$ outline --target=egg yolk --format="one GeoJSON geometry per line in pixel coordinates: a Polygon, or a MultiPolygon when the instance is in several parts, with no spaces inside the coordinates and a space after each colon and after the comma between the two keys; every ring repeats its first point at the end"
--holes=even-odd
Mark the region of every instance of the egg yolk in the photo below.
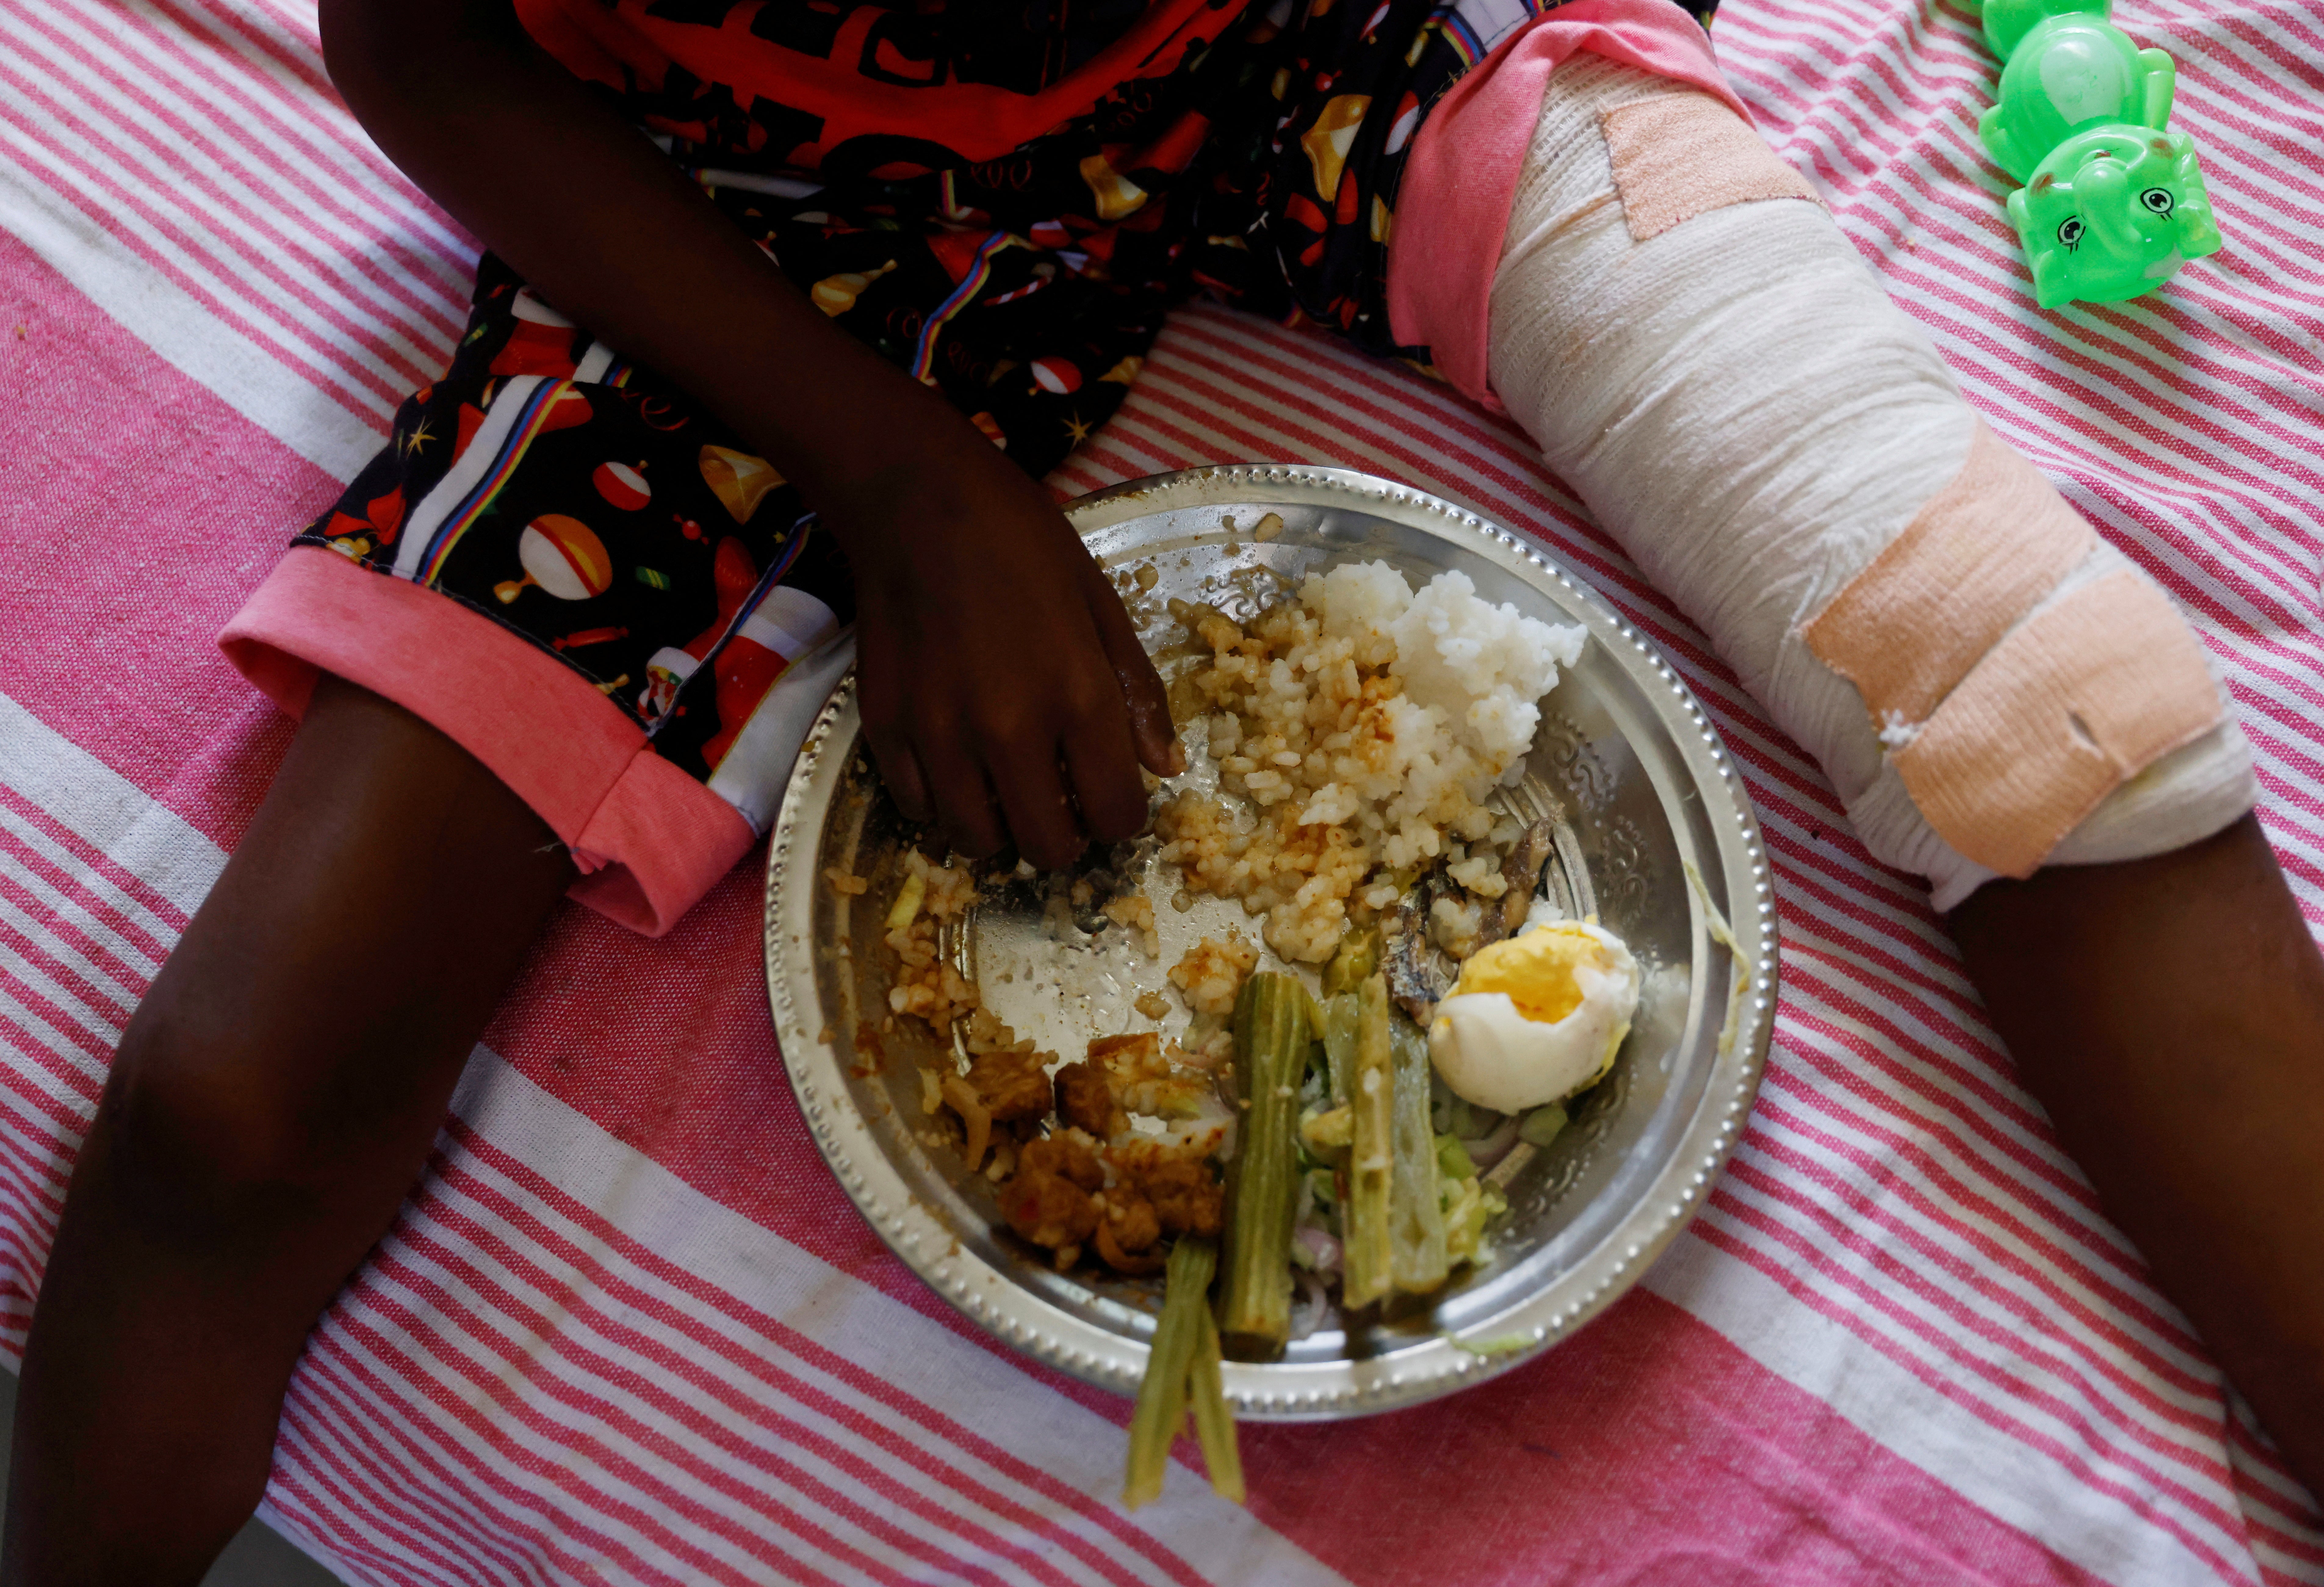
{"type": "Polygon", "coordinates": [[[1455,991],[1459,993],[1506,993],[1523,1019],[1547,1024],[1562,1020],[1582,1003],[1584,994],[1573,973],[1578,967],[1604,968],[1605,957],[1601,945],[1587,932],[1554,926],[1534,929],[1481,948],[1463,964],[1455,991]]]}

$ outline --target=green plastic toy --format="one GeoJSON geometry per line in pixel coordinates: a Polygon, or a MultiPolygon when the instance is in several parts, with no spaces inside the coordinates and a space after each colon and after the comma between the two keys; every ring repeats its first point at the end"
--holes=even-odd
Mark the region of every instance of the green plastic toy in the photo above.
{"type": "Polygon", "coordinates": [[[2032,267],[2038,301],[2045,309],[2072,301],[2113,302],[2135,298],[2163,285],[2189,260],[2212,254],[2222,245],[2191,139],[2167,127],[2175,86],[2174,61],[2162,49],[2140,49],[2108,20],[2111,0],[1987,0],[1982,12],[1987,42],[2004,63],[1996,103],[1979,118],[1978,134],[1988,152],[2020,187],[2006,204],[2032,267]]]}

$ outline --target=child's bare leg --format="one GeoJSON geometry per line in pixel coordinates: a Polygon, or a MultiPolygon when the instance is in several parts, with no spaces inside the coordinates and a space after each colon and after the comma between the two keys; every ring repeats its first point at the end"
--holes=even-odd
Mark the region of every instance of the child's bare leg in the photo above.
{"type": "Polygon", "coordinates": [[[254,824],[133,1018],[75,1170],[25,1352],[0,1581],[7,1587],[194,1582],[263,1496],[283,1391],[309,1329],[419,1177],[464,1062],[537,929],[572,879],[570,862],[546,826],[463,749],[412,715],[369,693],[326,678],[254,824]]]}

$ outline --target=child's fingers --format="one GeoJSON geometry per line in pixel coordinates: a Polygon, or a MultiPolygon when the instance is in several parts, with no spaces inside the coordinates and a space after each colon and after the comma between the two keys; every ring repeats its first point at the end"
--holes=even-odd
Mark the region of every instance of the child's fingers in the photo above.
{"type": "Polygon", "coordinates": [[[1149,663],[1140,670],[1117,666],[1116,677],[1120,683],[1129,712],[1133,743],[1139,763],[1158,777],[1173,777],[1185,770],[1185,759],[1170,715],[1165,688],[1149,663]]]}
{"type": "Polygon", "coordinates": [[[858,670],[858,702],[861,722],[881,777],[899,810],[911,822],[927,822],[936,812],[926,775],[913,749],[899,692],[891,685],[895,663],[883,651],[876,624],[866,623],[862,630],[862,650],[858,670]]]}
{"type": "Polygon", "coordinates": [[[1057,747],[1053,742],[1044,749],[993,756],[988,767],[1019,853],[1041,871],[1056,870],[1073,863],[1086,844],[1058,762],[1057,747]]]}
{"type": "Polygon", "coordinates": [[[1146,825],[1148,801],[1130,730],[1116,709],[1108,708],[1070,731],[1064,744],[1066,769],[1087,835],[1103,843],[1132,836],[1146,825]]]}
{"type": "Polygon", "coordinates": [[[954,852],[975,858],[988,857],[1006,845],[1009,833],[991,784],[972,757],[955,742],[937,741],[923,734],[913,747],[927,777],[929,793],[940,825],[954,852]]]}
{"type": "Polygon", "coordinates": [[[929,790],[928,781],[908,741],[899,741],[890,749],[882,749],[875,743],[874,749],[881,773],[900,810],[912,821],[925,823],[935,818],[936,805],[929,790]]]}
{"type": "Polygon", "coordinates": [[[1185,760],[1170,715],[1167,691],[1118,595],[1093,560],[1088,567],[1091,613],[1128,711],[1132,742],[1139,761],[1158,777],[1175,776],[1185,770],[1185,760]]]}
{"type": "Polygon", "coordinates": [[[910,821],[922,824],[933,818],[936,807],[928,791],[927,780],[908,739],[895,724],[875,726],[867,720],[864,729],[881,778],[899,811],[910,821]]]}

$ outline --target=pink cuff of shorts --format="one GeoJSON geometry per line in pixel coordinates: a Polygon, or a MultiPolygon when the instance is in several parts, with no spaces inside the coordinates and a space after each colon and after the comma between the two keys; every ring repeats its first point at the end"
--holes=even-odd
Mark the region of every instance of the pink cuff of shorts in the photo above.
{"type": "Polygon", "coordinates": [[[735,863],[754,840],[751,827],[732,806],[653,752],[640,728],[579,675],[499,624],[441,594],[367,569],[328,549],[295,546],[222,632],[218,642],[232,664],[291,715],[302,715],[319,671],[327,671],[403,706],[470,752],[552,827],[584,872],[571,896],[647,937],[662,935],[735,863]]]}
{"type": "Polygon", "coordinates": [[[1720,75],[1702,26],[1670,0],[1572,0],[1524,25],[1456,83],[1425,120],[1406,166],[1389,243],[1387,301],[1392,332],[1399,345],[1429,346],[1437,370],[1454,386],[1495,412],[1505,411],[1489,388],[1489,297],[1523,165],[1554,69],[1577,51],[1593,53],[1711,93],[1750,122],[1749,114],[1720,75]]]}

